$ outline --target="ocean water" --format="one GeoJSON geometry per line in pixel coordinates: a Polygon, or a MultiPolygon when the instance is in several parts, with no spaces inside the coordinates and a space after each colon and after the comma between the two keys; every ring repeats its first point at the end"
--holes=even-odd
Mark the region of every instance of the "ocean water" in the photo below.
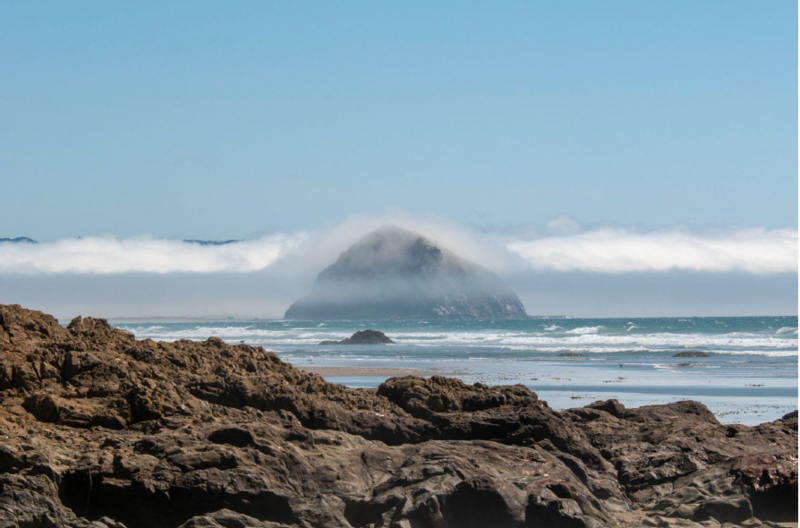
{"type": "Polygon", "coordinates": [[[170,341],[180,339],[202,340],[214,335],[228,342],[263,346],[298,367],[343,367],[355,370],[325,377],[330,381],[358,387],[377,387],[387,376],[367,375],[366,369],[418,369],[425,375],[438,374],[459,377],[470,383],[504,384],[523,383],[556,409],[582,406],[597,400],[615,398],[629,407],[690,399],[705,403],[724,422],[753,424],[773,420],[798,407],[798,317],[689,317],[685,318],[582,319],[572,318],[453,322],[433,321],[301,321],[116,320],[111,323],[140,337],[170,341]],[[324,339],[342,339],[366,327],[383,331],[397,342],[393,345],[318,345],[324,339]],[[709,358],[674,358],[676,352],[703,351],[709,358]]]}

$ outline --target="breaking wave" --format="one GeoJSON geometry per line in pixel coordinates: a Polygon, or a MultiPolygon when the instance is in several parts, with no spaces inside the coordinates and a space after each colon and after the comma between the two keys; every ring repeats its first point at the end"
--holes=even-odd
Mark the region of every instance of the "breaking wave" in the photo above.
{"type": "MultiPolygon", "coordinates": [[[[400,345],[413,347],[488,348],[553,353],[569,351],[593,353],[610,353],[631,351],[650,352],[697,350],[720,354],[747,354],[781,356],[798,355],[797,327],[785,327],[773,332],[684,333],[668,332],[637,333],[622,329],[618,332],[611,332],[604,326],[582,326],[566,331],[555,325],[528,331],[454,330],[433,331],[431,326],[420,326],[385,331],[400,345]]],[[[244,342],[249,344],[267,346],[297,346],[316,345],[322,340],[347,338],[357,327],[335,328],[312,326],[285,326],[284,322],[256,323],[172,325],[168,323],[156,325],[122,325],[125,329],[134,333],[137,337],[168,341],[181,339],[202,340],[214,335],[232,343],[244,342]]]]}
{"type": "Polygon", "coordinates": [[[570,330],[565,333],[570,334],[576,334],[580,335],[585,334],[596,334],[606,329],[602,326],[592,326],[590,327],[580,327],[570,330]]]}

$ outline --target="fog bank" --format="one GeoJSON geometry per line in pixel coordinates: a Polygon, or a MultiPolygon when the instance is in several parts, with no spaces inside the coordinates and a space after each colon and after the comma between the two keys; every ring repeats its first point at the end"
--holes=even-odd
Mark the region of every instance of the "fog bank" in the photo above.
{"type": "Polygon", "coordinates": [[[356,241],[377,227],[392,224],[422,235],[462,257],[494,271],[507,280],[531,314],[566,314],[580,316],[753,315],[760,314],[793,315],[797,313],[797,230],[787,229],[738,228],[699,230],[682,227],[654,230],[631,226],[581,226],[563,216],[542,226],[531,225],[500,228],[479,228],[432,215],[393,213],[352,215],[341,223],[303,232],[273,233],[259,238],[220,246],[207,246],[146,236],[130,239],[102,237],[63,240],[39,244],[0,244],[0,301],[48,311],[62,318],[88,314],[109,317],[157,316],[240,317],[278,318],[296,300],[309,292],[316,275],[356,241]]]}

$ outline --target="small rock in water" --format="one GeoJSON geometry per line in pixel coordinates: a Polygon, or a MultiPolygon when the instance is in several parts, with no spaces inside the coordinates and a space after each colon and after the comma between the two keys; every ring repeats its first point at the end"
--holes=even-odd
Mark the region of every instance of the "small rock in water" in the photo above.
{"type": "Polygon", "coordinates": [[[394,341],[381,332],[369,329],[363,331],[359,331],[355,333],[349,338],[339,341],[330,340],[322,341],[320,345],[345,344],[393,344],[394,341]]]}
{"type": "Polygon", "coordinates": [[[686,351],[684,352],[680,352],[676,353],[673,357],[678,358],[691,358],[702,357],[706,358],[711,356],[705,352],[699,351],[686,351]]]}

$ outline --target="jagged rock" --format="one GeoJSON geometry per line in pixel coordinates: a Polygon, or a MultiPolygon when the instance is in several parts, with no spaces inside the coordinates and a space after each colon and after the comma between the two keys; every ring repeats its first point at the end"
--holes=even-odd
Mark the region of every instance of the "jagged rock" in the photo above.
{"type": "Polygon", "coordinates": [[[611,399],[604,401],[598,401],[584,407],[590,409],[595,409],[604,411],[618,418],[622,418],[626,411],[626,407],[615,399],[611,399]]]}
{"type": "Polygon", "coordinates": [[[330,340],[326,340],[319,343],[322,345],[345,344],[345,345],[356,344],[392,344],[395,342],[382,332],[369,329],[362,331],[358,331],[350,337],[340,341],[330,340]]]}
{"type": "Polygon", "coordinates": [[[506,406],[525,407],[539,405],[538,396],[523,385],[496,387],[489,387],[479,383],[468,385],[457,379],[436,376],[426,379],[414,376],[388,379],[378,389],[378,393],[401,407],[410,414],[422,418],[427,418],[436,413],[464,411],[469,412],[486,410],[506,406]]]}
{"type": "Polygon", "coordinates": [[[349,389],[295,369],[259,347],[226,344],[221,340],[161,342],[139,341],[99,319],[78,318],[65,328],[48,315],[12,306],[0,306],[0,526],[107,528],[183,527],[338,528],[438,527],[481,528],[657,526],[696,528],[727,523],[757,527],[797,519],[797,412],[755,427],[721,425],[702,404],[686,402],[629,409],[613,400],[558,413],[524,386],[468,385],[456,379],[407,377],[388,380],[377,390],[349,389]]]}
{"type": "Polygon", "coordinates": [[[335,262],[319,274],[309,295],[296,301],[285,313],[286,319],[345,320],[419,319],[507,319],[527,317],[524,307],[518,298],[502,280],[490,271],[462,258],[419,235],[394,227],[384,227],[366,236],[341,254],[335,262]]]}

